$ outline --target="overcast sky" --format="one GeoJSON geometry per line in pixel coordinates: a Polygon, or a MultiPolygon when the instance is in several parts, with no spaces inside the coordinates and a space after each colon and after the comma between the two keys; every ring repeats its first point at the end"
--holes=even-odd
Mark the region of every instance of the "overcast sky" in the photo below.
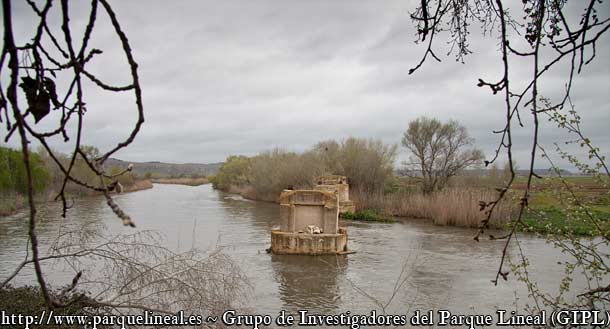
{"type": "MultiPolygon", "coordinates": [[[[423,115],[445,120],[454,119],[465,125],[486,155],[491,155],[499,137],[491,132],[503,126],[504,113],[502,95],[493,96],[488,89],[476,87],[477,79],[498,80],[501,73],[498,39],[483,36],[475,28],[471,35],[472,55],[466,57],[465,64],[456,62],[453,55],[445,56],[449,48],[441,37],[438,44],[442,62],[428,61],[416,74],[408,75],[408,69],[417,64],[425,49],[416,43],[416,30],[408,15],[417,1],[134,1],[111,1],[131,44],[141,77],[146,121],[135,142],[115,156],[128,161],[201,162],[218,162],[233,154],[253,155],[276,146],[299,152],[321,140],[332,139],[341,140],[350,136],[381,139],[385,142],[399,144],[409,121],[423,115]]],[[[610,39],[607,35],[598,42],[597,58],[575,81],[572,101],[583,116],[585,133],[607,154],[610,147],[610,39]]],[[[117,95],[97,91],[88,83],[85,97],[88,109],[83,142],[106,150],[127,136],[136,119],[132,93],[117,95]]],[[[101,12],[90,45],[105,51],[88,65],[91,72],[114,84],[127,83],[129,76],[119,42],[101,12]]],[[[516,155],[520,167],[525,167],[530,145],[529,138],[532,128],[529,113],[523,112],[525,127],[515,130],[516,155]]],[[[22,42],[32,31],[31,17],[21,1],[15,1],[14,17],[17,39],[22,42]]],[[[564,87],[565,69],[551,71],[540,90],[545,96],[557,95],[564,87]]],[[[89,1],[73,2],[71,22],[76,35],[86,21],[89,1]]],[[[543,142],[552,149],[552,142],[568,139],[563,132],[546,124],[543,142]]],[[[514,62],[514,84],[521,83],[532,65],[514,62]]],[[[55,140],[53,146],[67,152],[68,146],[55,140]]],[[[42,128],[53,125],[50,117],[39,124],[42,128]]],[[[400,147],[400,160],[407,157],[406,150],[400,147]]],[[[51,16],[50,25],[57,26],[58,20],[51,16]]],[[[58,2],[53,10],[60,11],[58,2]]],[[[537,167],[549,167],[544,162],[537,167]]],[[[610,11],[605,3],[605,14],[610,11]]]]}

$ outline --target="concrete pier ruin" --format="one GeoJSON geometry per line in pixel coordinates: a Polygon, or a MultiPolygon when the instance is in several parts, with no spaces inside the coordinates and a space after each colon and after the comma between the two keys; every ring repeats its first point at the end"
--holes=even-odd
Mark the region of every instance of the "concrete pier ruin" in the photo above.
{"type": "Polygon", "coordinates": [[[317,184],[314,189],[316,190],[323,191],[333,192],[337,194],[339,203],[339,213],[351,212],[355,212],[354,204],[349,198],[349,187],[346,176],[336,175],[325,175],[327,176],[322,176],[317,179],[317,184]]]}
{"type": "Polygon", "coordinates": [[[280,196],[280,229],[271,231],[271,252],[278,254],[298,254],[315,255],[347,253],[347,228],[339,227],[338,222],[340,204],[338,193],[321,190],[284,190],[280,196]]]}

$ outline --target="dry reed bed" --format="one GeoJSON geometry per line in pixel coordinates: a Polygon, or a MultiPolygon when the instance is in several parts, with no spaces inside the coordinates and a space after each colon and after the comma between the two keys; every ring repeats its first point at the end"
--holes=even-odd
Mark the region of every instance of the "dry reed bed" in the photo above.
{"type": "MultiPolygon", "coordinates": [[[[479,210],[479,201],[493,201],[497,195],[495,191],[487,189],[459,188],[451,188],[428,195],[415,192],[400,192],[388,194],[353,191],[350,197],[356,202],[357,210],[375,209],[389,216],[432,219],[435,224],[468,227],[477,227],[486,215],[479,210]]],[[[517,208],[511,200],[504,200],[495,208],[490,224],[494,227],[503,227],[509,220],[517,208]]]]}
{"type": "Polygon", "coordinates": [[[131,192],[148,189],[153,188],[153,183],[149,180],[137,180],[130,186],[125,187],[125,192],[131,192]]]}

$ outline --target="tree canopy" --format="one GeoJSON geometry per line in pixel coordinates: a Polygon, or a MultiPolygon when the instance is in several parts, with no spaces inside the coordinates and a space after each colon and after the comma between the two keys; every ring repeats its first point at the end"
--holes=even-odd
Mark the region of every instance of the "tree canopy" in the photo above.
{"type": "Polygon", "coordinates": [[[406,163],[408,172],[422,178],[422,188],[425,194],[445,187],[450,178],[458,174],[461,170],[481,162],[483,155],[481,151],[473,147],[474,139],[469,136],[465,127],[453,120],[443,124],[438,120],[425,117],[420,117],[410,123],[402,139],[402,145],[408,149],[411,154],[410,161],[406,163]]]}

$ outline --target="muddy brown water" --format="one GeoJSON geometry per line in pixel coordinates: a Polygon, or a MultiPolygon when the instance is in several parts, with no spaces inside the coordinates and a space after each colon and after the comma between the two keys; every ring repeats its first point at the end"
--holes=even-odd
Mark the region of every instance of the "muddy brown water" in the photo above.
{"type": "MultiPolygon", "coordinates": [[[[515,304],[521,306],[525,301],[523,285],[513,278],[496,286],[491,283],[499,262],[504,242],[483,240],[477,244],[472,238],[474,230],[436,226],[421,220],[406,220],[393,223],[348,223],[349,248],[357,253],[344,256],[285,256],[266,254],[270,241],[270,229],[278,222],[279,206],[269,203],[252,201],[214,190],[208,184],[197,187],[155,184],[153,189],[117,196],[116,201],[139,224],[136,229],[123,227],[101,198],[96,197],[77,200],[67,219],[57,219],[58,207],[51,206],[46,211],[49,218],[38,226],[43,252],[61,227],[89,224],[106,233],[128,233],[137,230],[156,230],[164,234],[164,245],[175,250],[186,250],[193,246],[204,250],[219,245],[240,265],[253,285],[252,299],[247,303],[252,312],[274,315],[281,310],[296,311],[302,309],[320,313],[338,313],[348,311],[365,315],[372,309],[381,309],[372,299],[385,303],[390,299],[393,291],[397,290],[387,309],[389,313],[401,314],[407,312],[447,309],[457,313],[494,314],[496,309],[515,309],[515,304]],[[403,268],[408,281],[398,289],[394,288],[403,268]]],[[[0,218],[0,281],[8,276],[25,256],[27,239],[27,213],[0,218]]],[[[521,245],[534,265],[531,270],[534,278],[543,279],[547,287],[554,287],[562,275],[557,263],[564,257],[543,239],[533,236],[520,236],[521,245]]],[[[66,283],[72,277],[47,265],[46,269],[50,281],[55,285],[66,283]]],[[[14,284],[35,283],[33,272],[28,268],[15,280],[14,284]]],[[[513,247],[509,253],[516,254],[513,247]]]]}

